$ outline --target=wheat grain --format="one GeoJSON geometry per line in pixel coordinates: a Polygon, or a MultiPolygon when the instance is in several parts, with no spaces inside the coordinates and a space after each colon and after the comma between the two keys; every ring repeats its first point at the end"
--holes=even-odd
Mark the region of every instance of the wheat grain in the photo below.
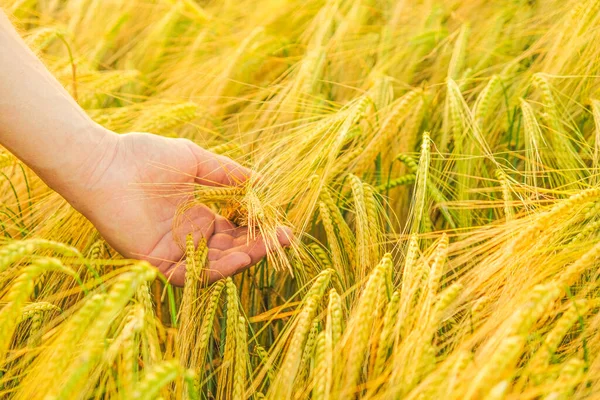
{"type": "Polygon", "coordinates": [[[247,363],[248,363],[247,354],[248,350],[247,345],[246,321],[244,317],[239,316],[238,321],[236,344],[235,366],[234,377],[233,394],[232,398],[235,400],[247,398],[244,394],[246,385],[247,363]]]}
{"type": "Polygon", "coordinates": [[[82,306],[65,324],[61,335],[52,343],[38,360],[44,361],[42,365],[48,368],[48,374],[42,375],[36,386],[39,393],[48,393],[60,378],[71,360],[73,352],[82,337],[86,332],[89,327],[91,322],[95,319],[104,305],[108,295],[102,294],[96,294],[87,298],[82,306]]]}
{"type": "Polygon", "coordinates": [[[417,174],[419,169],[417,161],[412,157],[406,154],[397,154],[396,159],[400,161],[406,165],[411,174],[415,175],[417,174]]]}
{"type": "Polygon", "coordinates": [[[237,289],[231,278],[226,278],[225,288],[227,296],[226,315],[226,324],[225,347],[223,355],[222,366],[219,377],[219,391],[222,396],[226,393],[231,393],[233,380],[231,378],[233,375],[235,358],[236,342],[238,335],[237,329],[239,325],[239,310],[237,289]]]}
{"type": "Polygon", "coordinates": [[[521,336],[511,336],[502,341],[486,363],[479,371],[474,378],[465,393],[465,398],[469,399],[477,397],[477,393],[487,393],[501,380],[512,365],[516,363],[517,359],[520,354],[525,341],[521,336]]]}
{"type": "Polygon", "coordinates": [[[327,237],[327,241],[331,252],[333,264],[332,264],[338,275],[342,276],[346,266],[345,259],[343,255],[331,215],[327,206],[321,201],[319,204],[320,215],[327,237]]]}
{"type": "Polygon", "coordinates": [[[292,389],[293,385],[291,383],[295,381],[301,361],[302,349],[306,341],[307,335],[310,329],[312,319],[315,316],[320,298],[317,294],[312,294],[306,301],[298,317],[289,346],[281,366],[277,380],[280,379],[291,384],[276,386],[274,397],[282,399],[289,399],[292,394],[292,389]]]}
{"type": "Polygon", "coordinates": [[[585,374],[586,362],[576,357],[574,357],[565,362],[560,371],[559,376],[555,384],[557,390],[548,394],[545,399],[563,399],[565,400],[571,398],[577,385],[581,384],[585,374]]]}
{"type": "Polygon", "coordinates": [[[385,193],[392,189],[400,186],[409,185],[415,183],[416,179],[416,175],[409,174],[396,178],[392,179],[385,183],[377,186],[375,190],[380,193],[385,193]]]}
{"type": "Polygon", "coordinates": [[[469,25],[465,23],[461,27],[457,37],[450,61],[448,67],[448,77],[452,79],[457,79],[460,73],[463,69],[464,61],[466,50],[468,38],[470,31],[469,25]]]}
{"type": "Polygon", "coordinates": [[[294,397],[300,397],[305,388],[304,387],[306,380],[310,375],[310,367],[311,363],[314,358],[315,348],[317,336],[319,333],[319,322],[316,318],[312,323],[311,328],[307,336],[306,342],[302,354],[298,374],[296,379],[298,383],[298,389],[294,395],[294,397]]]}
{"type": "Polygon", "coordinates": [[[328,351],[327,347],[326,332],[320,332],[317,336],[315,346],[315,353],[314,362],[315,364],[313,381],[315,382],[311,397],[316,400],[325,400],[329,398],[328,383],[330,384],[331,364],[331,355],[328,351]]]}
{"type": "Polygon", "coordinates": [[[496,169],[495,172],[496,177],[500,182],[502,190],[502,197],[504,204],[504,211],[506,222],[511,221],[514,217],[513,210],[511,205],[512,201],[509,181],[507,176],[506,176],[505,172],[500,169],[496,169]]]}
{"type": "MultiPolygon", "coordinates": [[[[161,359],[161,353],[156,320],[155,308],[152,301],[149,284],[147,282],[143,282],[138,289],[135,296],[138,301],[142,306],[144,311],[144,328],[141,335],[143,344],[142,349],[143,360],[145,364],[149,365],[161,359]]],[[[159,308],[161,305],[157,305],[159,308]]]]}
{"type": "MultiPolygon", "coordinates": [[[[204,315],[197,335],[198,339],[195,345],[194,352],[199,355],[197,357],[199,365],[203,365],[206,357],[206,354],[213,328],[214,319],[217,311],[222,292],[225,287],[225,283],[221,280],[214,284],[205,305],[204,315]]],[[[198,379],[203,375],[197,370],[198,379]]]]}
{"type": "Polygon", "coordinates": [[[174,105],[163,105],[152,108],[139,118],[139,120],[133,125],[136,131],[146,132],[165,133],[179,126],[190,122],[196,118],[198,114],[197,110],[199,106],[195,103],[188,102],[174,105]]]}
{"type": "Polygon", "coordinates": [[[5,152],[4,152],[0,154],[0,169],[3,169],[7,167],[11,166],[15,164],[17,160],[12,154],[5,152]]]}
{"type": "Polygon", "coordinates": [[[503,380],[490,389],[490,391],[485,395],[484,399],[487,400],[500,400],[505,398],[507,390],[509,389],[509,381],[505,380],[503,380]]]}
{"type": "Polygon", "coordinates": [[[400,292],[396,290],[393,294],[387,307],[383,319],[383,324],[377,346],[377,352],[373,369],[373,377],[379,376],[382,372],[387,359],[389,350],[394,338],[393,336],[394,328],[400,305],[400,292]]]}
{"type": "Polygon", "coordinates": [[[343,390],[344,396],[348,396],[355,391],[360,378],[360,374],[367,351],[367,345],[373,321],[373,316],[372,312],[378,293],[385,290],[385,279],[387,275],[391,273],[392,266],[391,255],[386,254],[370,275],[366,285],[357,305],[353,319],[356,321],[361,321],[360,325],[353,325],[356,330],[352,332],[352,338],[350,346],[348,350],[348,357],[346,365],[347,372],[343,390]]]}
{"type": "Polygon", "coordinates": [[[38,314],[48,312],[62,312],[61,308],[53,304],[48,302],[41,301],[39,302],[31,303],[26,305],[22,308],[20,317],[18,322],[22,322],[38,314]]]}
{"type": "Polygon", "coordinates": [[[344,219],[338,207],[333,200],[328,190],[323,190],[320,197],[322,201],[328,209],[332,219],[332,221],[339,233],[339,237],[343,246],[344,253],[348,259],[349,266],[353,268],[356,264],[355,263],[356,258],[355,253],[355,239],[348,225],[344,219]]]}
{"type": "Polygon", "coordinates": [[[1,247],[0,250],[0,272],[4,271],[12,264],[24,257],[37,251],[49,250],[68,256],[81,257],[81,255],[75,248],[59,243],[41,239],[27,239],[29,240],[17,241],[13,241],[8,244],[1,247]]]}
{"type": "Polygon", "coordinates": [[[440,239],[433,255],[433,262],[430,268],[429,279],[427,284],[428,296],[428,303],[432,302],[438,290],[443,274],[443,270],[447,255],[449,241],[448,236],[444,233],[440,239]]]}
{"type": "Polygon", "coordinates": [[[355,266],[359,272],[358,277],[364,276],[367,272],[371,261],[370,252],[370,232],[369,222],[366,205],[366,199],[362,181],[357,176],[351,175],[349,177],[354,200],[355,218],[356,219],[355,223],[357,258],[357,265],[355,266]]]}
{"type": "MultiPolygon", "coordinates": [[[[329,282],[332,272],[331,270],[326,270],[319,274],[319,275],[306,295],[306,300],[297,318],[288,349],[282,363],[277,379],[282,379],[287,382],[294,382],[300,366],[301,358],[303,349],[320,301],[329,282]]],[[[276,398],[288,399],[292,394],[292,384],[284,386],[278,386],[274,391],[276,398]]]]}
{"type": "Polygon", "coordinates": [[[328,255],[325,251],[320,245],[315,243],[311,243],[308,247],[309,247],[311,254],[313,254],[319,264],[320,270],[325,270],[332,269],[333,265],[328,255]]]}
{"type": "Polygon", "coordinates": [[[137,386],[136,390],[132,394],[131,398],[138,400],[150,400],[156,398],[161,389],[166,385],[174,380],[183,373],[182,372],[181,368],[175,359],[168,361],[163,361],[162,363],[154,365],[151,369],[144,374],[144,376],[137,386]]]}
{"type": "Polygon", "coordinates": [[[546,335],[541,346],[531,359],[528,368],[538,368],[546,366],[550,362],[551,358],[555,353],[566,335],[574,324],[584,315],[585,315],[589,307],[589,303],[584,300],[578,300],[573,302],[556,322],[550,331],[546,335]]]}
{"type": "Polygon", "coordinates": [[[479,124],[480,128],[482,126],[488,116],[490,104],[495,101],[494,95],[495,96],[501,93],[500,89],[502,85],[502,79],[497,75],[493,75],[490,79],[487,84],[484,88],[480,93],[475,103],[473,112],[475,121],[479,124]]]}
{"type": "Polygon", "coordinates": [[[96,343],[97,338],[104,338],[113,321],[118,315],[136,291],[142,282],[154,279],[156,275],[156,270],[145,262],[140,262],[132,267],[130,272],[121,275],[113,285],[100,311],[86,333],[87,338],[91,339],[84,342],[77,362],[71,364],[67,371],[63,371],[64,384],[58,387],[54,387],[47,396],[51,398],[61,398],[68,397],[77,391],[88,373],[99,360],[103,348],[96,343]]]}

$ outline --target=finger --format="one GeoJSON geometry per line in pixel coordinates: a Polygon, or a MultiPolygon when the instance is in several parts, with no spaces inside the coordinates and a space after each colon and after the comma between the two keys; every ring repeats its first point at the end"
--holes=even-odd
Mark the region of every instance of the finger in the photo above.
{"type": "Polygon", "coordinates": [[[250,256],[242,252],[233,252],[226,255],[217,260],[209,262],[209,282],[211,283],[238,273],[246,269],[252,265],[250,256]]]}
{"type": "MultiPolygon", "coordinates": [[[[278,241],[281,246],[286,247],[290,245],[293,238],[293,234],[290,228],[281,226],[277,228],[276,235],[278,241]]],[[[241,246],[248,243],[248,231],[247,227],[240,227],[235,230],[230,235],[234,237],[233,242],[234,247],[241,246]]]]}
{"type": "Polygon", "coordinates": [[[294,237],[292,230],[288,227],[282,226],[277,228],[277,238],[281,246],[286,247],[290,246],[294,237]]]}
{"type": "Polygon", "coordinates": [[[231,235],[222,233],[215,233],[208,241],[207,245],[208,245],[209,249],[227,250],[233,247],[234,238],[231,235]]]}
{"type": "Polygon", "coordinates": [[[247,239],[248,235],[248,227],[246,226],[242,226],[244,227],[239,227],[234,230],[231,234],[234,238],[243,238],[236,242],[237,243],[242,244],[247,239]]]}
{"type": "Polygon", "coordinates": [[[254,265],[267,255],[269,251],[273,251],[278,246],[286,247],[290,245],[292,237],[291,232],[289,228],[281,227],[277,229],[277,241],[270,239],[266,239],[261,235],[249,240],[245,237],[236,237],[233,241],[237,246],[230,250],[224,252],[243,252],[249,255],[252,261],[252,265],[254,265]]]}
{"type": "Polygon", "coordinates": [[[215,154],[200,147],[190,142],[190,148],[195,156],[197,161],[196,182],[203,185],[214,186],[236,186],[246,181],[252,174],[251,170],[242,166],[229,158],[224,156],[215,154]]]}
{"type": "MultiPolygon", "coordinates": [[[[230,236],[231,241],[241,239],[245,240],[241,246],[226,249],[210,248],[208,252],[209,268],[209,282],[213,282],[219,279],[236,274],[254,265],[267,255],[267,244],[261,236],[247,242],[245,237],[236,239],[230,236]]],[[[176,286],[184,286],[186,266],[185,262],[176,263],[165,261],[157,265],[159,269],[165,276],[170,283],[176,286]]],[[[289,246],[294,236],[288,227],[279,227],[277,233],[278,244],[284,247],[289,246]]],[[[273,245],[268,248],[273,249],[273,245]]]]}
{"type": "MultiPolygon", "coordinates": [[[[209,283],[232,275],[251,265],[251,260],[248,254],[236,252],[224,255],[223,251],[216,249],[209,249],[207,258],[209,262],[207,268],[204,273],[208,274],[209,283]]],[[[183,261],[178,263],[165,262],[158,265],[158,269],[165,277],[169,283],[175,286],[183,287],[185,283],[187,267],[187,263],[183,261]]]]}
{"type": "MultiPolygon", "coordinates": [[[[229,254],[224,255],[223,251],[216,249],[209,249],[208,254],[209,263],[206,271],[210,283],[234,274],[243,269],[251,264],[251,260],[249,256],[244,253],[238,253],[234,252],[229,254]]],[[[157,266],[159,270],[165,277],[169,283],[175,286],[183,287],[185,283],[187,267],[187,263],[184,261],[176,263],[166,261],[161,263],[157,266]]]]}
{"type": "Polygon", "coordinates": [[[216,249],[209,249],[208,252],[208,256],[207,256],[209,261],[215,261],[221,258],[222,257],[224,252],[222,250],[216,249]]]}
{"type": "Polygon", "coordinates": [[[262,236],[260,236],[250,241],[247,245],[241,247],[241,249],[249,255],[252,261],[252,264],[256,264],[263,258],[267,255],[267,243],[262,236]]]}
{"type": "Polygon", "coordinates": [[[218,233],[230,233],[230,231],[234,231],[236,229],[236,225],[232,222],[224,217],[220,215],[216,215],[215,218],[215,232],[218,233]]]}

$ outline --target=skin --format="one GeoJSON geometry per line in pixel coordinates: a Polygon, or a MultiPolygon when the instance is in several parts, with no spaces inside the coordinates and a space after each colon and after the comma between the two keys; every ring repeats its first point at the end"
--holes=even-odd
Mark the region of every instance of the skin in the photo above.
{"type": "MultiPolygon", "coordinates": [[[[109,244],[125,257],[146,260],[156,266],[174,285],[184,285],[185,267],[183,262],[185,235],[192,231],[196,244],[200,238],[206,238],[209,249],[209,282],[238,273],[255,264],[267,254],[267,244],[261,236],[249,241],[246,228],[236,226],[204,205],[199,205],[178,213],[180,206],[192,200],[193,184],[213,186],[234,186],[244,183],[253,172],[226,157],[214,154],[185,139],[166,138],[148,133],[116,134],[93,122],[43,64],[26,46],[14,29],[4,13],[0,11],[0,118],[0,144],[24,162],[50,187],[60,194],[77,210],[90,220],[109,244]]],[[[282,227],[277,235],[280,246],[290,245],[291,231],[282,227]]]]}

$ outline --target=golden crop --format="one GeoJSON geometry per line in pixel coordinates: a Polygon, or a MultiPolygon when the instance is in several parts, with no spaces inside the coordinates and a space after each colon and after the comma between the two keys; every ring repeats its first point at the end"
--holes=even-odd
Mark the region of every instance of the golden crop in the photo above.
{"type": "Polygon", "coordinates": [[[600,0],[427,0],[263,0],[259,1],[131,0],[0,0],[29,45],[95,121],[117,132],[140,131],[190,139],[257,171],[260,177],[239,188],[197,187],[194,203],[205,203],[251,231],[273,238],[279,225],[293,226],[297,240],[288,250],[274,249],[267,258],[243,274],[206,286],[206,244],[186,243],[187,281],[184,289],[174,288],[147,263],[123,259],[101,239],[91,224],[6,151],[0,159],[0,397],[20,399],[118,398],[123,399],[355,399],[563,399],[600,397],[600,29],[600,0]]]}

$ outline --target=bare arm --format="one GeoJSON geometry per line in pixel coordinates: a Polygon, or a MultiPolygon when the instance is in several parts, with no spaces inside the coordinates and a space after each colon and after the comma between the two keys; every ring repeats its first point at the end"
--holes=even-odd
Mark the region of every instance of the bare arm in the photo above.
{"type": "Polygon", "coordinates": [[[60,192],[69,200],[75,203],[78,201],[70,189],[88,173],[85,166],[97,164],[103,157],[102,153],[116,145],[116,135],[93,122],[62,86],[23,42],[4,13],[0,10],[0,143],[28,165],[51,187],[60,192]]]}

